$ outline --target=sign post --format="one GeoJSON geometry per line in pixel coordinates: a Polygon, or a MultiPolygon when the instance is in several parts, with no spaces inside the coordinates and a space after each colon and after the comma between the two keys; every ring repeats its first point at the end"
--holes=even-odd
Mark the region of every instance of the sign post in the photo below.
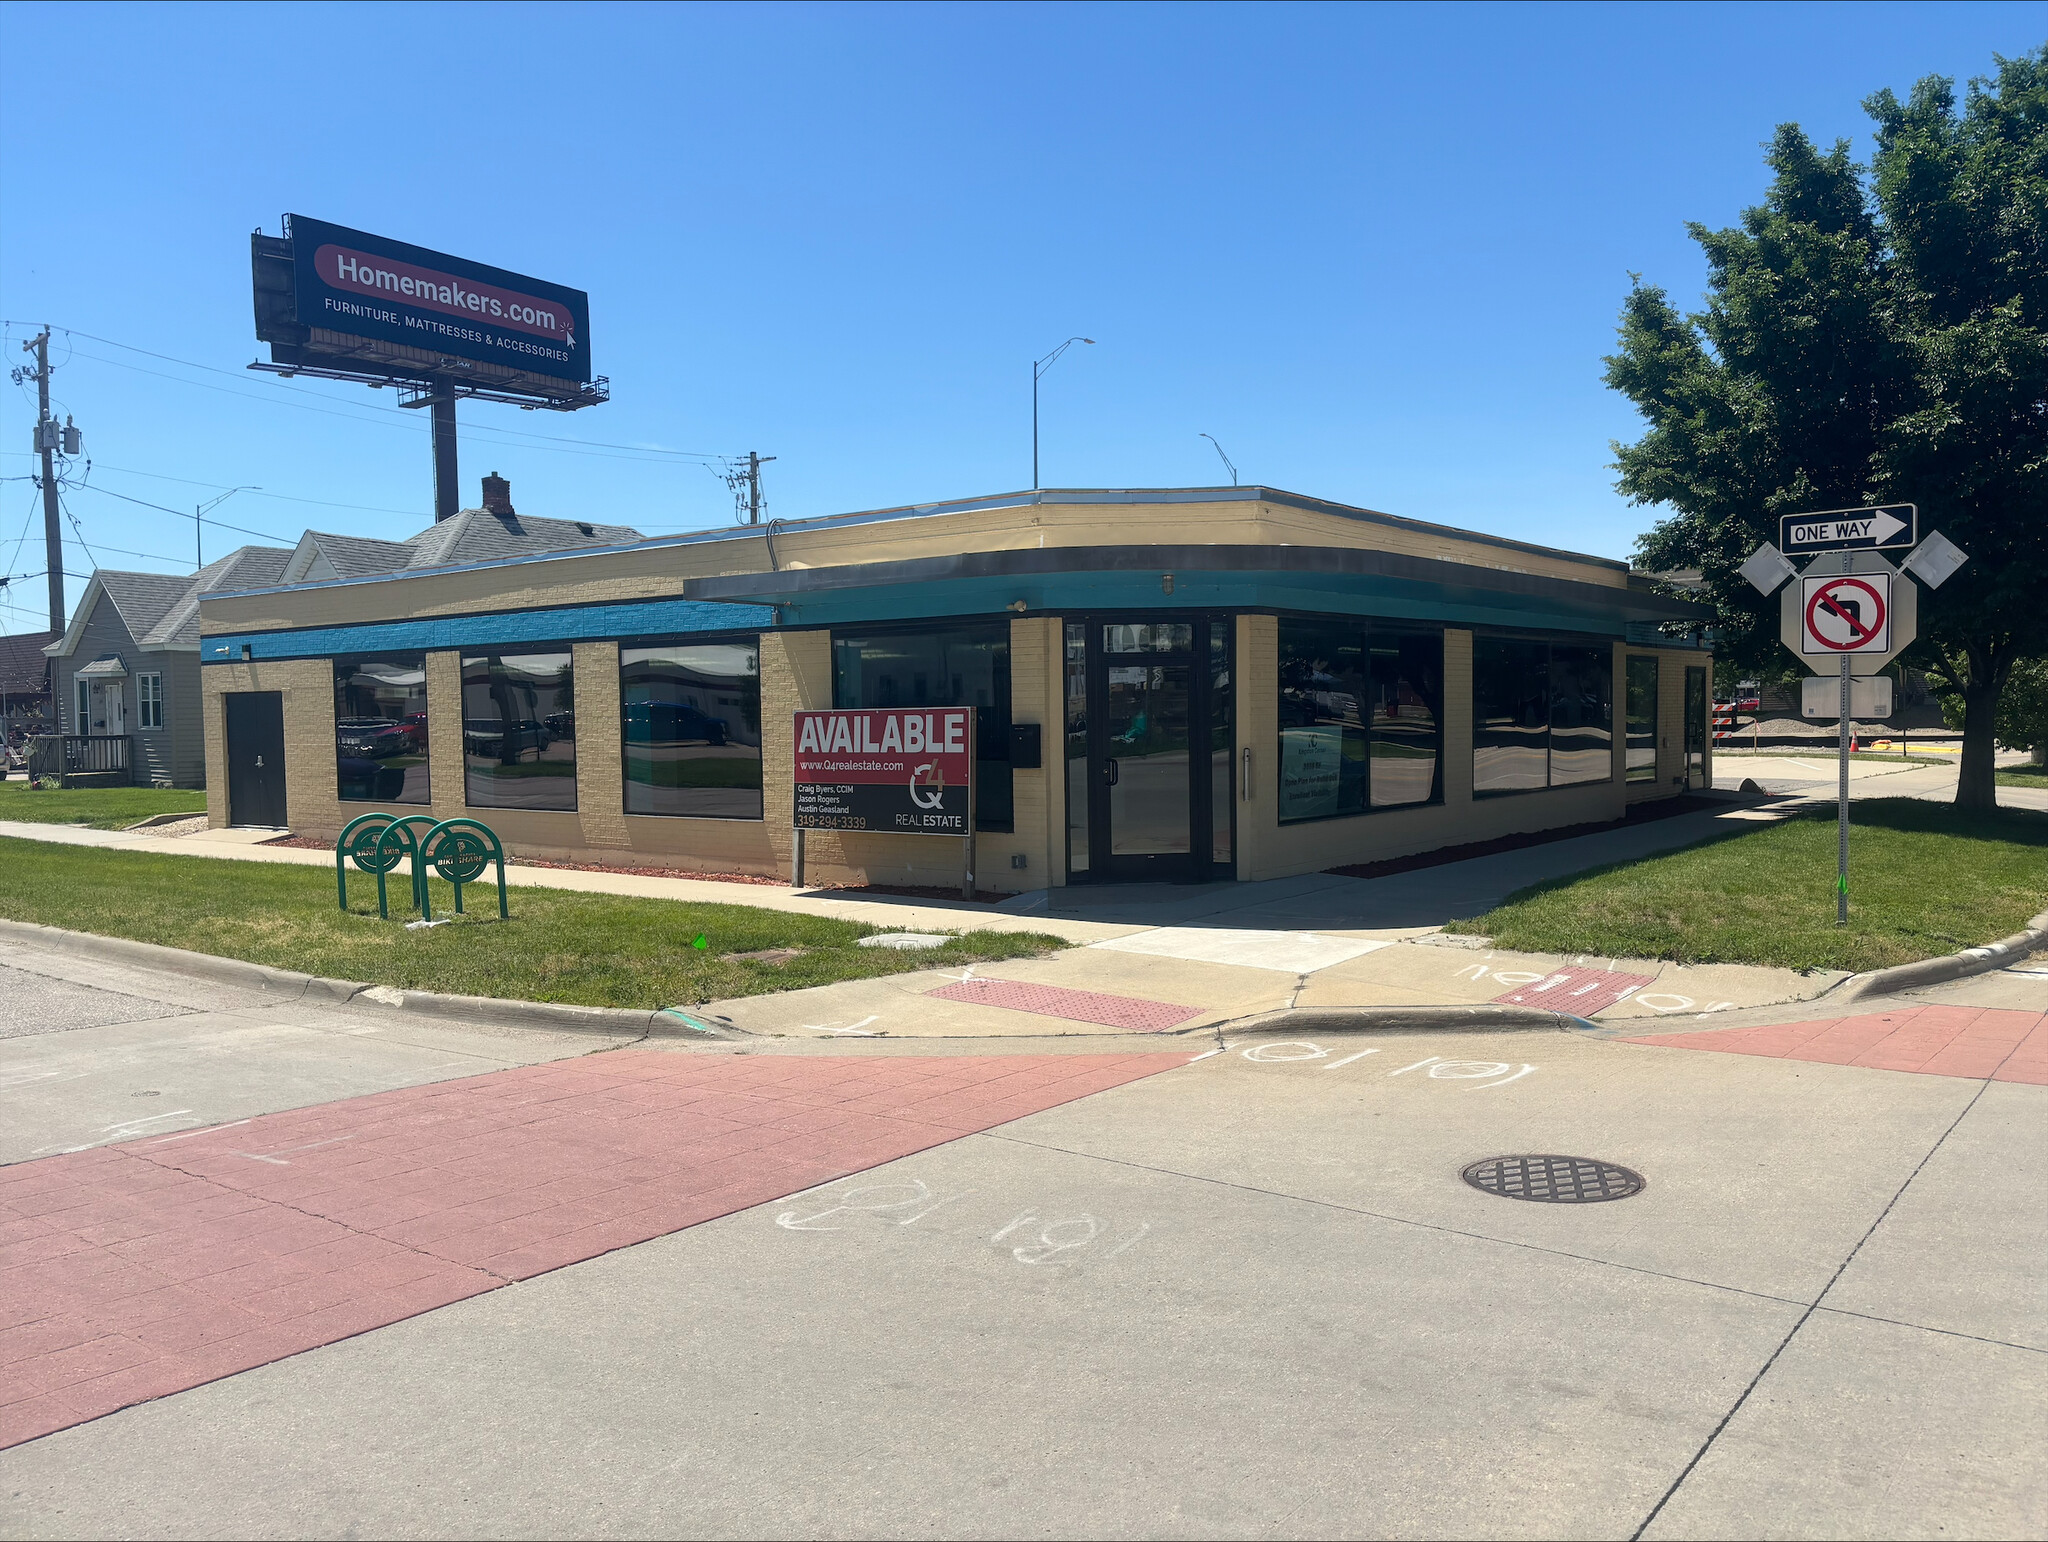
{"type": "MultiPolygon", "coordinates": [[[[1918,538],[1917,506],[1902,504],[1781,517],[1779,546],[1763,545],[1737,570],[1766,597],[1782,587],[1781,642],[1810,667],[1832,659],[1838,675],[1838,830],[1837,925],[1848,924],[1849,758],[1858,675],[1873,676],[1917,637],[1917,582],[1937,589],[1968,557],[1935,531],[1906,558],[1903,574],[1878,553],[1884,549],[1913,548],[1918,538]],[[1817,553],[1815,560],[1790,583],[1796,571],[1782,554],[1817,553]]],[[[1888,714],[1891,691],[1871,689],[1871,698],[1885,702],[1888,714]]],[[[1806,715],[1821,716],[1808,705],[1806,715]]]]}
{"type": "Polygon", "coordinates": [[[974,795],[975,708],[800,710],[794,716],[794,815],[796,848],[795,879],[801,884],[806,830],[817,829],[955,836],[963,841],[963,898],[975,893],[974,795]]]}

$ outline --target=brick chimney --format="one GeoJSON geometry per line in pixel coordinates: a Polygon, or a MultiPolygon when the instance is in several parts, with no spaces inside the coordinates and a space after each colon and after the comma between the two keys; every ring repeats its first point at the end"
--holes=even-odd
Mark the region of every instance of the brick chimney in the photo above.
{"type": "Polygon", "coordinates": [[[509,481],[503,478],[494,471],[482,479],[482,507],[485,512],[503,516],[512,516],[515,512],[511,502],[509,481]]]}

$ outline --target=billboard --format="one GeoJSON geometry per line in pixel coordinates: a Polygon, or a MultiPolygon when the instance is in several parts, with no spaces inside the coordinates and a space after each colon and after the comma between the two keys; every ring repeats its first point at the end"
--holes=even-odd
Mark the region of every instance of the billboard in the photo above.
{"type": "Polygon", "coordinates": [[[800,828],[966,836],[971,832],[975,729],[973,708],[804,711],[795,714],[795,825],[800,828]]]}
{"type": "Polygon", "coordinates": [[[297,325],[576,383],[592,381],[587,295],[582,291],[295,214],[289,218],[295,318],[297,325]]]}

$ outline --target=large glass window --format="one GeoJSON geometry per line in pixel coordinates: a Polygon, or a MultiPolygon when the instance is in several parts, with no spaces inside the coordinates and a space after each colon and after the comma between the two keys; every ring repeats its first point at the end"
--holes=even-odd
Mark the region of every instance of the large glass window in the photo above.
{"type": "Polygon", "coordinates": [[[164,695],[161,672],[139,673],[136,678],[138,702],[138,728],[145,730],[161,730],[164,725],[164,695]]]}
{"type": "Polygon", "coordinates": [[[566,651],[462,657],[465,797],[470,806],[573,811],[577,806],[572,654],[566,651]]]}
{"type": "Polygon", "coordinates": [[[1090,830],[1088,694],[1086,660],[1086,625],[1070,622],[1064,626],[1064,675],[1065,691],[1064,732],[1068,834],[1068,869],[1071,874],[1086,874],[1090,867],[1089,834],[1090,830]]]}
{"type": "Polygon", "coordinates": [[[1657,754],[1659,660],[1653,656],[1629,656],[1626,660],[1626,780],[1630,782],[1653,782],[1658,779],[1657,754]]]}
{"type": "Polygon", "coordinates": [[[897,630],[834,630],[834,705],[839,708],[975,707],[976,711],[976,829],[1008,832],[1013,828],[1013,791],[1010,755],[1011,705],[1010,665],[1007,621],[897,630]]]}
{"type": "Polygon", "coordinates": [[[1611,780],[1613,704],[1611,649],[1603,645],[1573,645],[1480,636],[1474,641],[1474,793],[1480,795],[1611,780]]]}
{"type": "Polygon", "coordinates": [[[758,637],[620,647],[620,679],[624,772],[624,808],[627,813],[758,820],[763,817],[758,637]]]}
{"type": "Polygon", "coordinates": [[[1407,632],[1339,618],[1285,617],[1279,622],[1279,817],[1282,824],[1359,813],[1369,809],[1430,802],[1439,796],[1442,648],[1441,633],[1407,632]]]}
{"type": "Polygon", "coordinates": [[[426,805],[429,801],[428,712],[424,653],[367,658],[337,658],[333,665],[338,797],[342,800],[426,805]]]}
{"type": "Polygon", "coordinates": [[[1550,781],[1553,786],[1612,780],[1613,684],[1612,648],[1554,646],[1550,652],[1552,727],[1550,754],[1550,781]]]}

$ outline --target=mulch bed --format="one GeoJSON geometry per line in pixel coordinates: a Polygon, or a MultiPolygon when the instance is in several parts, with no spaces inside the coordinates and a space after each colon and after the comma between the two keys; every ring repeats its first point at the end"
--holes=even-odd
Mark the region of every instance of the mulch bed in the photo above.
{"type": "Polygon", "coordinates": [[[1693,795],[1634,804],[1623,818],[1604,822],[1590,822],[1548,830],[1516,834],[1393,859],[1336,867],[1324,871],[1337,875],[1362,878],[1387,876],[1629,827],[1660,819],[1713,810],[1725,810],[1733,806],[1728,799],[1693,795]]]}

